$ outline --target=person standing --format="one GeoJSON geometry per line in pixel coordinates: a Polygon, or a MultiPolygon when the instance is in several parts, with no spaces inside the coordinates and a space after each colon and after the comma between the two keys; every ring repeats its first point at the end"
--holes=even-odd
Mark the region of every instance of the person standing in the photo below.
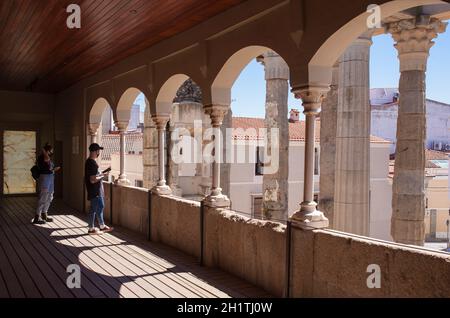
{"type": "Polygon", "coordinates": [[[102,181],[105,176],[108,176],[109,172],[99,173],[99,167],[96,161],[100,154],[100,150],[105,149],[96,143],[92,143],[89,147],[90,154],[85,163],[85,183],[88,196],[87,198],[90,202],[90,208],[88,218],[88,234],[100,234],[104,232],[112,231],[112,228],[105,225],[103,214],[104,206],[104,190],[102,181]],[[98,221],[100,230],[95,227],[95,222],[96,216],[98,221]]]}
{"type": "Polygon", "coordinates": [[[54,174],[62,168],[56,167],[51,159],[53,152],[53,147],[49,144],[47,142],[43,148],[42,153],[38,156],[37,161],[37,165],[39,169],[38,189],[39,193],[39,198],[36,211],[35,217],[32,224],[44,224],[47,222],[51,222],[54,220],[48,216],[48,211],[54,196],[54,174]]]}

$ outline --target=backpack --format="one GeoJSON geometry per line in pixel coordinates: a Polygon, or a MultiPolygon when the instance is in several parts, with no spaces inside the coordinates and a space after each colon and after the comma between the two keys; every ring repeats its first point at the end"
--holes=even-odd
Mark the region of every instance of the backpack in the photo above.
{"type": "Polygon", "coordinates": [[[40,170],[38,166],[36,165],[35,165],[30,169],[33,179],[38,180],[40,176],[40,170]]]}

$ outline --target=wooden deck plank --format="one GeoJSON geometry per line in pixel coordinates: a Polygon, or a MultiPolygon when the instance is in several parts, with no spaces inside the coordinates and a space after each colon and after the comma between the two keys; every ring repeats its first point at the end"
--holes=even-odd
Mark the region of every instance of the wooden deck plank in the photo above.
{"type": "MultiPolygon", "coordinates": [[[[28,250],[30,257],[36,260],[40,259],[45,260],[46,264],[41,272],[41,275],[46,275],[53,287],[60,297],[68,298],[73,297],[77,294],[81,296],[87,295],[82,293],[70,291],[65,284],[66,278],[66,267],[64,267],[65,262],[61,262],[61,259],[56,255],[47,249],[46,244],[42,244],[39,239],[32,235],[29,229],[34,227],[30,224],[24,224],[14,217],[10,216],[12,212],[9,206],[5,206],[6,214],[2,215],[5,224],[8,224],[11,228],[16,230],[16,239],[24,245],[29,246],[28,250]],[[18,231],[22,231],[19,234],[18,231]]],[[[16,215],[16,210],[14,214],[16,215]]]]}
{"type": "Polygon", "coordinates": [[[21,285],[26,297],[34,298],[38,298],[42,297],[39,291],[31,277],[27,269],[24,265],[19,255],[18,250],[19,246],[12,246],[9,238],[5,236],[6,227],[2,224],[0,234],[0,242],[6,255],[10,262],[11,266],[15,272],[18,280],[21,285]]]}
{"type": "MultiPolygon", "coordinates": [[[[118,297],[118,296],[114,288],[110,287],[107,283],[103,282],[94,272],[92,272],[86,267],[82,266],[81,269],[82,274],[88,279],[83,281],[83,286],[90,295],[92,297],[105,297],[105,295],[109,297],[118,297]]],[[[63,256],[69,262],[66,264],[74,264],[78,263],[78,258],[66,246],[59,244],[53,240],[48,236],[41,231],[30,231],[29,235],[33,236],[35,240],[39,241],[41,238],[42,242],[40,243],[47,247],[57,259],[62,259],[59,257],[63,256]]]]}
{"type": "MultiPolygon", "coordinates": [[[[172,291],[179,290],[180,293],[176,293],[173,297],[178,297],[182,296],[187,297],[195,297],[199,296],[204,297],[214,297],[215,295],[206,291],[199,289],[195,285],[194,289],[187,288],[186,284],[189,284],[189,281],[179,281],[180,277],[171,272],[171,267],[176,265],[171,264],[165,267],[156,265],[152,262],[154,264],[149,264],[150,261],[144,262],[127,251],[125,245],[120,245],[119,241],[114,240],[114,236],[108,234],[95,237],[95,238],[114,253],[115,259],[124,261],[126,266],[131,266],[137,271],[143,274],[148,273],[156,273],[164,281],[159,281],[158,287],[167,286],[173,288],[172,291]]],[[[73,216],[66,216],[69,218],[75,223],[77,219],[73,216]]]]}
{"type": "Polygon", "coordinates": [[[15,298],[25,298],[25,293],[24,293],[16,275],[10,264],[7,256],[4,251],[2,246],[0,246],[0,270],[4,278],[6,287],[7,287],[9,296],[15,298]]]}
{"type": "MultiPolygon", "coordinates": [[[[42,297],[49,298],[56,298],[57,294],[45,277],[48,277],[53,274],[43,259],[32,251],[33,247],[30,247],[27,241],[24,246],[21,235],[17,235],[17,228],[12,230],[10,227],[2,226],[0,233],[0,241],[4,242],[8,240],[12,240],[16,242],[15,249],[32,277],[42,297]]],[[[3,224],[7,224],[7,222],[0,212],[0,219],[3,224]]]]}
{"type": "MultiPolygon", "coordinates": [[[[91,258],[84,253],[84,249],[89,247],[80,246],[80,248],[74,248],[73,242],[69,241],[56,242],[56,240],[46,236],[47,240],[55,247],[64,253],[70,260],[72,264],[77,264],[81,265],[82,273],[88,277],[91,282],[98,286],[100,290],[106,292],[108,297],[119,297],[121,296],[126,297],[135,298],[138,297],[127,288],[121,288],[123,283],[113,277],[99,265],[91,260],[91,258]]],[[[54,231],[51,229],[56,229],[52,224],[53,222],[36,228],[48,231],[54,231]]],[[[16,203],[23,206],[27,202],[17,201],[16,203]]],[[[66,229],[63,228],[58,230],[64,231],[66,229]]],[[[29,203],[28,206],[30,208],[29,203]]]]}
{"type": "MultiPolygon", "coordinates": [[[[215,284],[217,284],[222,290],[216,289],[217,293],[217,297],[270,297],[270,295],[259,289],[246,283],[243,283],[251,287],[245,289],[246,293],[242,292],[242,287],[243,281],[226,273],[214,269],[210,269],[215,276],[208,275],[208,279],[215,284]],[[223,291],[226,291],[230,294],[227,294],[223,291]]],[[[189,272],[189,267],[180,265],[181,261],[177,261],[177,266],[181,268],[182,266],[184,271],[177,272],[178,277],[179,276],[188,278],[183,282],[189,284],[191,278],[196,278],[196,283],[201,285],[204,282],[196,276],[189,272]]],[[[128,247],[140,255],[146,254],[145,250],[139,249],[133,240],[132,244],[127,244],[128,247]]],[[[170,257],[175,258],[182,258],[185,262],[187,257],[172,251],[171,250],[170,257]]],[[[167,258],[168,256],[166,251],[171,248],[164,246],[160,252],[167,258]]],[[[192,269],[195,267],[199,268],[193,258],[192,259],[188,266],[192,269]]],[[[204,286],[209,286],[207,290],[211,291],[212,290],[211,286],[205,283],[204,286]]],[[[159,257],[160,260],[162,260],[170,265],[166,259],[159,257]]],[[[110,235],[102,235],[102,237],[115,237],[110,235]]],[[[129,255],[135,256],[135,254],[128,251],[129,255]]],[[[77,219],[73,214],[69,217],[77,219]]],[[[205,268],[202,268],[202,278],[204,271],[205,268]]],[[[162,248],[159,244],[158,249],[162,248]]],[[[114,234],[118,234],[116,230],[114,234]]],[[[154,251],[157,248],[153,248],[154,251]]],[[[111,242],[118,243],[113,241],[111,241],[111,242]]]]}
{"type": "MultiPolygon", "coordinates": [[[[87,235],[86,217],[65,206],[59,200],[53,203],[50,211],[55,221],[38,227],[30,224],[36,202],[36,198],[22,197],[20,198],[6,198],[2,202],[8,212],[0,216],[0,221],[8,226],[0,236],[0,242],[10,235],[16,237],[21,246],[20,250],[15,251],[16,257],[15,262],[21,260],[26,268],[33,265],[41,271],[46,262],[53,264],[52,272],[59,266],[65,269],[66,264],[80,264],[82,272],[82,290],[84,294],[93,297],[231,297],[271,297],[266,292],[238,278],[219,270],[199,266],[198,260],[179,251],[161,244],[147,241],[143,237],[117,227],[113,233],[93,236],[87,235]],[[44,250],[37,254],[36,250],[38,246],[44,250]],[[50,256],[51,262],[45,259],[50,256]]],[[[6,297],[25,297],[22,286],[14,286],[14,274],[8,259],[2,262],[0,254],[0,288],[4,284],[6,297]],[[9,289],[15,289],[16,295],[23,291],[21,296],[13,296],[9,289]]],[[[49,285],[57,290],[49,278],[47,287],[42,280],[34,281],[38,291],[47,289],[49,285]]],[[[36,269],[27,269],[32,273],[31,278],[35,276],[36,269]]],[[[0,253],[6,255],[0,243],[0,253]]],[[[7,256],[14,252],[9,247],[7,256]]],[[[41,293],[45,297],[49,297],[49,293],[41,293]]],[[[63,271],[64,278],[69,275],[63,271]]]]}

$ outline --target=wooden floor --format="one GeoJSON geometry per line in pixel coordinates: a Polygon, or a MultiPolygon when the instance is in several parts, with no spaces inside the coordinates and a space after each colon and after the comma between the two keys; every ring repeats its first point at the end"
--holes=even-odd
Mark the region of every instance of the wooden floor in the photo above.
{"type": "Polygon", "coordinates": [[[199,266],[197,260],[166,246],[149,242],[121,229],[116,229],[113,233],[94,236],[86,236],[87,226],[83,216],[79,215],[59,202],[54,202],[51,212],[55,222],[37,226],[31,224],[36,202],[36,198],[6,198],[0,200],[0,298],[10,297],[19,298],[27,297],[38,298],[70,298],[75,297],[80,298],[95,297],[104,298],[141,297],[188,298],[213,297],[271,297],[267,293],[243,281],[221,271],[199,266]],[[66,271],[69,264],[79,264],[81,272],[81,289],[69,289],[65,283],[70,274],[66,271]]]}

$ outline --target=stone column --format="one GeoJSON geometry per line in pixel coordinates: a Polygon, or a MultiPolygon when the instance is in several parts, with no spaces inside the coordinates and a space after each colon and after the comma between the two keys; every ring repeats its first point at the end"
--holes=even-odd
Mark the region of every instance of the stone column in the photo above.
{"type": "Polygon", "coordinates": [[[148,110],[147,109],[145,113],[144,124],[144,134],[143,138],[144,142],[143,155],[143,167],[144,165],[143,175],[144,187],[148,189],[152,189],[156,184],[158,180],[158,135],[155,123],[153,121],[148,110]]]}
{"type": "Polygon", "coordinates": [[[265,153],[273,158],[277,157],[279,162],[266,162],[265,164],[272,166],[271,173],[264,169],[263,182],[263,200],[262,205],[263,213],[266,219],[279,220],[287,221],[288,215],[288,203],[289,139],[288,109],[289,75],[289,67],[279,55],[273,52],[268,52],[258,58],[265,68],[266,92],[265,119],[265,128],[267,129],[266,148],[265,153]],[[278,129],[278,140],[272,140],[271,129],[278,129]],[[274,155],[275,150],[279,153],[274,155]]]}
{"type": "Polygon", "coordinates": [[[166,131],[166,127],[169,120],[169,114],[165,115],[160,114],[152,116],[156,126],[158,133],[158,157],[159,177],[158,181],[155,187],[152,188],[152,192],[161,195],[169,195],[172,193],[170,187],[166,185],[165,174],[165,157],[166,131]]]}
{"type": "Polygon", "coordinates": [[[369,214],[370,200],[369,196],[370,186],[370,131],[371,113],[370,108],[369,61],[371,41],[371,32],[366,32],[351,44],[340,58],[339,64],[338,99],[336,141],[336,151],[335,198],[333,228],[342,231],[367,236],[369,235],[369,214]]]}
{"type": "Polygon", "coordinates": [[[339,65],[337,62],[333,68],[332,81],[330,91],[322,104],[322,110],[320,114],[320,177],[319,186],[320,190],[319,195],[319,208],[329,220],[329,224],[330,228],[333,228],[335,193],[335,170],[336,148],[337,111],[338,99],[338,87],[339,65]]]}
{"type": "Polygon", "coordinates": [[[89,126],[89,131],[91,145],[93,143],[98,143],[98,132],[100,125],[100,123],[90,123],[89,126]]]}
{"type": "Polygon", "coordinates": [[[225,208],[230,208],[230,201],[226,195],[222,194],[222,190],[220,187],[220,163],[224,158],[220,158],[222,154],[223,141],[221,137],[220,128],[223,122],[223,120],[229,109],[229,105],[209,105],[204,107],[205,113],[209,115],[211,119],[211,124],[214,131],[214,155],[215,159],[212,165],[212,184],[211,193],[204,200],[205,205],[212,207],[225,208]]]}
{"type": "Polygon", "coordinates": [[[196,175],[200,177],[199,194],[203,196],[207,196],[211,194],[212,182],[212,174],[211,176],[212,164],[203,161],[203,149],[211,142],[203,137],[203,133],[212,128],[209,116],[205,114],[204,118],[201,125],[194,126],[194,132],[193,134],[198,146],[199,146],[197,157],[199,158],[199,163],[197,164],[196,175]]]}
{"type": "Polygon", "coordinates": [[[173,195],[182,197],[182,189],[178,186],[179,164],[175,161],[179,159],[172,156],[172,151],[175,149],[179,149],[180,137],[174,140],[175,134],[175,130],[177,129],[177,125],[171,116],[171,118],[167,127],[168,136],[167,141],[167,183],[171,190],[173,195]]]}
{"type": "Polygon", "coordinates": [[[232,128],[232,112],[231,108],[230,108],[224,118],[221,128],[222,135],[224,139],[222,155],[223,162],[221,165],[221,172],[220,185],[223,194],[229,197],[230,195],[230,183],[231,181],[230,176],[231,164],[226,162],[227,159],[226,154],[230,147],[232,147],[232,140],[227,140],[227,129],[232,128]]]}
{"type": "Polygon", "coordinates": [[[316,118],[320,112],[322,102],[329,90],[328,86],[311,86],[301,89],[294,89],[292,90],[296,98],[301,98],[303,103],[304,111],[306,118],[305,154],[304,181],[304,189],[303,202],[301,203],[300,210],[295,213],[292,217],[292,225],[305,230],[309,230],[328,227],[329,223],[323,212],[318,211],[316,202],[314,200],[314,165],[315,155],[314,151],[315,145],[315,130],[316,118]]]}
{"type": "Polygon", "coordinates": [[[128,185],[131,183],[130,182],[127,178],[125,170],[126,160],[125,151],[126,153],[126,146],[125,142],[126,132],[128,126],[128,122],[120,122],[120,121],[115,123],[115,124],[119,131],[120,137],[120,171],[119,178],[117,181],[118,184],[124,185],[128,185]]]}
{"type": "Polygon", "coordinates": [[[425,178],[425,151],[426,129],[426,102],[425,75],[429,50],[434,45],[433,39],[440,33],[444,32],[447,24],[428,16],[419,16],[413,19],[402,20],[387,25],[386,30],[392,34],[399,57],[401,74],[399,86],[400,97],[397,124],[397,138],[394,173],[392,208],[391,235],[396,242],[415,245],[424,245],[425,192],[424,188],[425,178]]]}

